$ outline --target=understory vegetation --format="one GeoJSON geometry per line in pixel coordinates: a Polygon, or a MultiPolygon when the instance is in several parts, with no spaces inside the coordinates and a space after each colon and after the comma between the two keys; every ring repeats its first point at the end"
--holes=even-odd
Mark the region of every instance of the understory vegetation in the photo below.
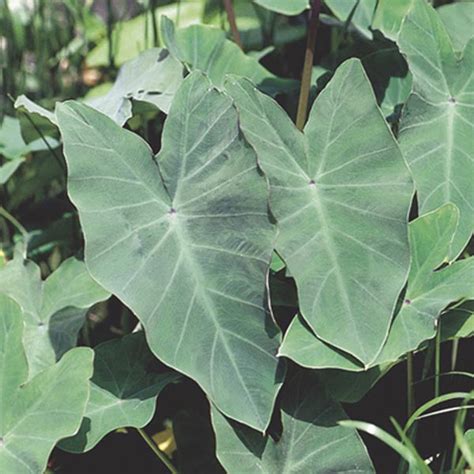
{"type": "Polygon", "coordinates": [[[464,473],[474,469],[473,379],[474,291],[473,229],[474,221],[474,3],[470,1],[383,0],[0,0],[0,474],[89,473],[271,474],[378,473],[464,473]]]}

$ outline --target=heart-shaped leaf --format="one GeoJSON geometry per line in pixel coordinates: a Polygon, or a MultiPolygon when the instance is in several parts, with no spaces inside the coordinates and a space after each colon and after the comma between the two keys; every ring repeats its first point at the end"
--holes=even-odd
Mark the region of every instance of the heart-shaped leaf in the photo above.
{"type": "Polygon", "coordinates": [[[250,473],[280,474],[301,473],[341,473],[348,472],[371,473],[375,472],[364,445],[356,430],[340,427],[337,422],[347,418],[339,404],[328,397],[322,385],[318,383],[314,374],[304,373],[291,381],[282,394],[281,413],[283,432],[278,442],[236,422],[229,421],[216,409],[212,407],[212,420],[216,435],[216,447],[217,457],[227,471],[241,474],[250,473]]]}
{"type": "Polygon", "coordinates": [[[172,100],[182,80],[183,70],[181,63],[169,54],[166,49],[155,48],[144,51],[136,58],[124,64],[121,68],[112,89],[104,96],[92,99],[87,103],[110,117],[121,126],[132,116],[132,99],[151,103],[164,112],[168,113],[172,100]]]}
{"type": "Polygon", "coordinates": [[[237,104],[244,133],[257,152],[259,163],[271,182],[270,206],[278,222],[280,231],[276,247],[297,285],[301,314],[320,339],[358,358],[366,366],[374,361],[385,340],[397,298],[406,280],[409,264],[407,229],[407,215],[412,195],[412,183],[401,153],[378,107],[369,82],[359,61],[349,60],[339,67],[331,81],[315,101],[304,135],[297,130],[285,112],[270,98],[259,92],[246,80],[234,80],[227,87],[237,104]]]}
{"type": "Polygon", "coordinates": [[[437,12],[424,0],[415,0],[413,6],[403,24],[398,40],[399,47],[406,58],[413,76],[413,92],[407,103],[401,120],[399,136],[400,144],[413,175],[421,214],[434,210],[451,201],[460,209],[460,220],[449,256],[452,260],[461,252],[471,236],[474,226],[474,213],[472,202],[474,191],[474,148],[472,139],[474,118],[474,38],[469,41],[462,55],[457,55],[446,30],[437,12]]]}
{"type": "Polygon", "coordinates": [[[372,35],[370,28],[372,21],[377,0],[325,0],[324,2],[327,6],[338,19],[346,23],[349,19],[359,33],[365,37],[371,39],[372,35]]]}
{"type": "Polygon", "coordinates": [[[8,297],[0,294],[0,378],[2,382],[0,386],[0,472],[7,474],[27,474],[44,472],[51,451],[59,440],[76,432],[80,425],[89,395],[89,380],[92,374],[93,351],[87,348],[75,348],[66,353],[59,362],[38,373],[28,382],[28,366],[23,343],[23,320],[20,307],[8,297]]]}
{"type": "Polygon", "coordinates": [[[65,261],[42,283],[40,273],[40,268],[32,261],[24,261],[21,255],[17,256],[0,270],[0,292],[9,296],[19,304],[23,310],[25,326],[24,339],[29,368],[29,379],[43,369],[53,364],[67,351],[76,345],[78,333],[84,323],[87,311],[93,304],[107,299],[110,295],[98,285],[90,276],[85,267],[84,263],[72,258],[65,261]]]}
{"type": "Polygon", "coordinates": [[[450,245],[458,227],[459,212],[455,206],[450,203],[435,211],[427,214],[410,223],[409,229],[412,263],[404,302],[394,321],[386,344],[379,358],[379,362],[392,361],[409,351],[415,350],[422,342],[435,336],[437,319],[443,309],[450,303],[466,298],[474,298],[474,256],[451,264],[444,268],[437,270],[442,264],[449,262],[450,245]]]}
{"type": "Polygon", "coordinates": [[[170,383],[175,382],[179,376],[169,373],[161,374],[153,373],[150,366],[155,358],[148,349],[143,333],[138,333],[103,343],[95,348],[94,371],[91,383],[91,392],[80,430],[74,437],[64,440],[60,444],[61,448],[71,452],[85,452],[93,448],[104,436],[118,428],[125,427],[141,428],[148,424],[152,418],[156,407],[156,400],[161,391],[170,383]]]}
{"type": "Polygon", "coordinates": [[[193,25],[186,28],[175,29],[173,22],[165,17],[161,18],[161,32],[164,43],[172,55],[182,62],[192,71],[200,71],[206,74],[214,86],[222,88],[226,74],[234,74],[249,78],[263,90],[270,94],[274,94],[283,91],[295,89],[298,82],[291,80],[279,78],[263,67],[256,58],[246,55],[234,42],[227,39],[224,32],[220,29],[203,25],[193,25]]]}
{"type": "Polygon", "coordinates": [[[79,212],[86,242],[86,262],[93,277],[125,303],[142,321],[150,348],[163,362],[195,379],[219,408],[229,416],[261,430],[266,429],[282,379],[276,354],[280,336],[267,311],[265,283],[276,231],[268,216],[268,194],[265,180],[257,170],[255,154],[239,133],[237,113],[229,97],[212,88],[210,83],[201,73],[193,73],[185,79],[175,98],[164,127],[161,152],[155,159],[146,143],[138,136],[119,127],[105,116],[84,105],[72,102],[59,105],[57,111],[69,172],[69,193],[79,212]]]}

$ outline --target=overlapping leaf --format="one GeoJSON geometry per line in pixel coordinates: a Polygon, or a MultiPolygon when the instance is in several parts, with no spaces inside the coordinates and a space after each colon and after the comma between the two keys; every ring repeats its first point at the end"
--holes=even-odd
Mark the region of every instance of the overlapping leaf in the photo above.
{"type": "Polygon", "coordinates": [[[59,362],[36,374],[34,378],[27,382],[29,370],[23,340],[23,322],[21,309],[12,299],[0,294],[0,378],[2,382],[0,386],[0,473],[5,474],[28,474],[44,472],[51,451],[59,440],[76,432],[80,425],[89,394],[89,380],[92,374],[93,351],[87,348],[76,348],[66,353],[59,362]]]}
{"type": "Polygon", "coordinates": [[[271,94],[296,88],[297,82],[279,78],[263,67],[256,58],[247,55],[233,42],[227,39],[224,32],[219,29],[202,25],[195,25],[175,30],[174,23],[164,16],[161,21],[162,38],[170,53],[185,64],[192,71],[200,71],[206,74],[215,87],[222,88],[226,74],[234,74],[249,78],[263,90],[271,94]]]}
{"type": "Polygon", "coordinates": [[[375,0],[326,0],[324,2],[338,19],[344,22],[350,20],[358,32],[367,38],[371,38],[372,34],[369,28],[371,26],[375,8],[377,1],[375,0]]]}
{"type": "Polygon", "coordinates": [[[121,126],[132,116],[132,99],[151,103],[164,112],[168,113],[173,97],[182,81],[183,71],[181,63],[171,56],[166,49],[153,48],[143,52],[136,58],[124,64],[121,68],[118,76],[112,88],[106,95],[90,100],[88,104],[109,116],[121,126]]]}
{"type": "Polygon", "coordinates": [[[39,268],[33,261],[23,261],[22,255],[18,255],[0,270],[0,294],[7,294],[23,308],[25,326],[24,339],[29,368],[29,379],[43,369],[50,366],[76,344],[78,333],[84,323],[87,311],[92,305],[109,297],[108,293],[104,290],[91,278],[86,269],[84,263],[72,258],[63,262],[60,267],[42,283],[39,268]]]}
{"type": "Polygon", "coordinates": [[[449,261],[450,247],[456,232],[459,220],[459,213],[455,206],[450,203],[435,211],[425,215],[410,223],[410,242],[412,258],[412,263],[404,302],[394,321],[388,340],[379,358],[379,362],[392,361],[409,351],[415,350],[422,342],[433,337],[436,332],[436,325],[437,319],[443,309],[451,303],[466,298],[474,298],[474,256],[451,264],[444,268],[437,269],[442,265],[449,261]]]}
{"type": "Polygon", "coordinates": [[[265,283],[276,231],[269,219],[267,206],[268,198],[266,182],[257,170],[255,154],[239,133],[237,113],[228,97],[220,93],[199,73],[192,73],[183,83],[175,98],[164,128],[161,152],[155,159],[148,146],[137,136],[120,128],[105,116],[81,104],[70,102],[59,106],[57,112],[69,169],[69,194],[78,208],[86,241],[86,263],[94,278],[123,301],[142,320],[151,350],[164,362],[195,379],[219,408],[229,416],[262,430],[267,426],[281,380],[276,351],[280,336],[267,313],[265,283]]]}
{"type": "Polygon", "coordinates": [[[373,473],[374,469],[363,443],[355,430],[341,427],[336,422],[347,418],[340,405],[329,398],[325,393],[324,387],[318,383],[314,375],[306,373],[298,376],[286,387],[282,399],[281,411],[283,430],[281,438],[277,443],[269,436],[265,437],[245,426],[228,420],[213,407],[212,412],[212,420],[216,435],[216,448],[217,456],[227,472],[243,474],[265,473],[271,474],[348,472],[373,473]]]}
{"type": "Polygon", "coordinates": [[[451,201],[460,209],[460,220],[449,257],[454,258],[461,252],[472,234],[474,222],[473,200],[474,190],[474,107],[474,38],[469,41],[461,56],[457,55],[446,30],[436,11],[425,0],[415,0],[413,6],[403,24],[398,40],[401,51],[405,55],[413,76],[413,92],[406,105],[400,126],[399,141],[415,180],[420,214],[425,214],[451,201]]]}
{"type": "Polygon", "coordinates": [[[143,333],[138,333],[104,343],[95,348],[94,371],[91,383],[91,392],[82,423],[78,433],[74,437],[61,441],[60,448],[73,452],[84,452],[90,450],[107,434],[121,427],[143,427],[149,423],[155,411],[157,398],[160,392],[169,384],[177,380],[177,375],[172,373],[158,374],[151,371],[151,366],[154,359],[146,344],[143,333]]]}
{"type": "Polygon", "coordinates": [[[280,231],[276,247],[297,285],[301,314],[321,339],[357,358],[366,366],[373,362],[384,343],[397,297],[406,280],[409,264],[407,229],[407,216],[412,194],[412,183],[399,149],[378,108],[372,89],[359,61],[350,59],[340,67],[329,84],[318,97],[313,107],[304,135],[295,128],[286,114],[272,99],[260,93],[246,80],[233,81],[228,87],[240,111],[241,125],[245,135],[257,152],[259,163],[270,181],[271,190],[270,205],[279,225],[280,231]]]}
{"type": "MultiPolygon", "coordinates": [[[[382,351],[372,365],[376,365],[395,361],[407,352],[417,349],[422,342],[435,336],[436,329],[436,321],[443,309],[453,302],[473,296],[474,259],[470,258],[450,264],[447,268],[437,270],[440,265],[447,262],[450,246],[458,224],[458,211],[454,205],[449,204],[435,212],[425,215],[410,223],[410,244],[412,260],[405,300],[398,313],[390,330],[389,336],[382,351]]],[[[290,358],[302,366],[313,368],[333,368],[348,371],[361,371],[362,367],[346,354],[339,352],[316,337],[300,318],[295,318],[285,336],[279,354],[290,358]]]]}

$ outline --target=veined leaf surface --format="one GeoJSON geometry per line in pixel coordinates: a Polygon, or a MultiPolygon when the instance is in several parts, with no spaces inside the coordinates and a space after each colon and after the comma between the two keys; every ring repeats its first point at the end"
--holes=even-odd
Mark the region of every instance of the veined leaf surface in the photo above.
{"type": "Polygon", "coordinates": [[[23,342],[23,319],[20,307],[10,297],[0,294],[0,378],[3,382],[0,386],[0,473],[5,474],[35,474],[44,472],[50,453],[59,440],[76,432],[80,425],[89,394],[89,380],[92,374],[93,351],[88,348],[75,348],[66,353],[59,362],[47,368],[28,381],[28,365],[23,342]]]}
{"type": "Polygon", "coordinates": [[[452,260],[461,252],[471,236],[474,224],[474,134],[474,38],[469,41],[461,56],[457,55],[446,30],[437,12],[424,0],[415,0],[413,6],[403,24],[398,40],[399,47],[406,58],[413,76],[413,92],[407,103],[401,120],[399,136],[400,144],[413,175],[421,214],[432,211],[449,202],[454,203],[460,210],[460,220],[449,256],[452,260]]]}
{"type": "Polygon", "coordinates": [[[192,73],[183,83],[176,96],[164,127],[161,152],[155,159],[147,144],[136,135],[120,128],[107,117],[81,104],[70,102],[59,106],[57,112],[69,170],[69,194],[78,208],[86,241],[86,262],[93,277],[123,301],[142,321],[151,349],[162,361],[195,379],[219,408],[229,416],[261,430],[266,428],[282,380],[276,353],[280,336],[267,311],[265,282],[275,237],[275,228],[270,222],[267,209],[268,195],[266,182],[257,169],[255,154],[239,133],[237,113],[229,97],[212,88],[210,83],[201,73],[192,73]]]}
{"type": "Polygon", "coordinates": [[[270,474],[311,473],[341,473],[348,472],[373,473],[374,469],[364,445],[355,430],[342,428],[337,422],[347,418],[340,405],[327,396],[323,386],[317,382],[315,375],[306,373],[298,375],[285,389],[282,399],[281,411],[283,431],[280,441],[276,442],[269,436],[265,436],[245,426],[227,419],[216,409],[212,407],[212,420],[216,436],[216,450],[218,459],[229,473],[249,474],[260,473],[270,474]]]}
{"type": "Polygon", "coordinates": [[[41,370],[52,365],[67,351],[76,345],[78,333],[85,321],[85,317],[88,310],[93,304],[107,299],[110,295],[92,279],[86,269],[84,263],[74,258],[68,259],[42,283],[40,269],[33,261],[23,259],[21,255],[17,256],[0,270],[0,292],[9,296],[20,305],[24,313],[24,338],[26,354],[28,361],[30,379],[41,370]]]}
{"type": "Polygon", "coordinates": [[[71,452],[85,452],[93,448],[105,435],[121,427],[132,427],[141,428],[148,424],[151,420],[155,411],[157,398],[160,392],[170,383],[175,381],[180,377],[175,373],[156,374],[148,370],[154,359],[147,346],[143,333],[137,333],[103,343],[95,348],[94,371],[91,381],[91,391],[81,426],[78,433],[74,437],[63,440],[60,444],[61,448],[71,452]]]}
{"type": "Polygon", "coordinates": [[[459,212],[453,204],[447,204],[441,208],[425,215],[410,223],[409,229],[412,263],[404,302],[394,321],[387,341],[381,354],[378,359],[379,362],[392,361],[409,351],[415,350],[422,342],[435,336],[437,319],[443,309],[451,303],[466,298],[474,298],[474,256],[451,264],[446,267],[438,270],[442,264],[449,262],[450,245],[455,237],[459,219],[459,212]]]}
{"type": "Polygon", "coordinates": [[[285,112],[270,98],[257,91],[248,80],[234,80],[227,86],[240,111],[241,125],[245,135],[257,152],[259,163],[271,183],[270,206],[278,222],[280,231],[276,246],[297,286],[301,313],[315,333],[324,341],[354,356],[367,366],[374,361],[384,342],[398,295],[406,280],[409,264],[407,229],[407,216],[412,194],[412,183],[399,149],[378,107],[369,82],[359,61],[349,60],[339,67],[333,78],[314,103],[304,135],[297,130],[285,112]]]}

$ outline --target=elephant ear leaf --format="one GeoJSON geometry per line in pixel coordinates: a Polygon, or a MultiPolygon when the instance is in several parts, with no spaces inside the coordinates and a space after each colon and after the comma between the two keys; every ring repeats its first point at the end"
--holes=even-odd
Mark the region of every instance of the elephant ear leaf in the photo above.
{"type": "Polygon", "coordinates": [[[89,395],[89,380],[92,374],[93,350],[86,348],[75,348],[66,353],[60,361],[40,372],[28,381],[28,365],[23,342],[23,317],[20,307],[11,298],[0,294],[0,318],[2,326],[0,333],[0,378],[2,382],[0,389],[0,472],[4,473],[27,474],[44,472],[50,453],[60,439],[74,434],[79,428],[89,395]]]}
{"type": "Polygon", "coordinates": [[[412,261],[405,298],[401,308],[394,321],[387,341],[381,354],[378,363],[392,361],[409,351],[415,350],[422,342],[435,336],[438,317],[444,308],[453,302],[468,298],[474,298],[474,288],[472,284],[474,273],[474,256],[452,263],[449,260],[451,245],[458,229],[459,211],[453,204],[447,204],[441,208],[423,216],[410,223],[409,230],[412,261]]]}
{"type": "Polygon", "coordinates": [[[155,411],[157,397],[165,387],[179,378],[178,374],[168,373],[160,374],[152,372],[151,368],[154,358],[147,346],[143,333],[137,333],[101,344],[95,348],[94,373],[91,382],[91,393],[79,432],[73,437],[62,441],[59,446],[66,451],[75,452],[85,452],[93,448],[104,436],[118,428],[125,426],[139,428],[143,427],[150,422],[155,411]]]}
{"type": "Polygon", "coordinates": [[[24,260],[21,255],[17,255],[0,270],[0,293],[8,295],[22,307],[24,314],[24,339],[29,368],[29,378],[59,360],[64,353],[76,345],[78,334],[85,321],[86,314],[91,306],[98,302],[106,300],[110,295],[92,279],[85,267],[84,263],[74,258],[67,259],[43,282],[41,278],[39,265],[30,260],[24,260]]]}
{"type": "Polygon", "coordinates": [[[85,238],[85,256],[89,271],[97,281],[123,301],[142,321],[152,352],[165,363],[196,380],[215,404],[230,417],[263,431],[269,422],[275,399],[282,382],[282,367],[276,356],[280,335],[268,312],[266,282],[276,230],[268,215],[268,193],[266,181],[258,171],[255,154],[243,138],[238,127],[238,116],[230,98],[214,89],[203,75],[196,72],[186,78],[176,95],[164,127],[161,153],[155,158],[146,143],[138,136],[121,128],[104,115],[82,104],[71,102],[60,105],[57,110],[69,172],[69,194],[78,209],[85,238]]]}
{"type": "Polygon", "coordinates": [[[304,134],[298,131],[282,108],[269,97],[262,94],[247,80],[231,79],[227,88],[239,109],[242,131],[256,151],[260,165],[270,181],[270,206],[280,228],[276,249],[284,261],[297,286],[301,315],[320,339],[357,359],[365,366],[372,364],[381,349],[386,338],[398,295],[406,282],[409,266],[409,254],[407,232],[407,216],[413,190],[411,179],[398,146],[382,115],[367,77],[358,60],[349,60],[341,65],[330,82],[315,101],[304,134]]]}
{"type": "Polygon", "coordinates": [[[315,376],[307,373],[303,377],[301,373],[286,386],[282,395],[281,409],[282,433],[281,437],[277,443],[269,435],[265,436],[245,426],[227,419],[216,408],[212,407],[212,421],[216,435],[216,452],[219,460],[227,471],[242,474],[264,473],[269,474],[278,472],[283,474],[313,472],[348,472],[371,473],[375,472],[368,454],[362,441],[355,430],[341,427],[337,422],[347,418],[340,405],[325,394],[324,387],[317,381],[315,376]]]}
{"type": "Polygon", "coordinates": [[[459,56],[455,51],[448,33],[437,12],[425,0],[414,0],[413,6],[403,23],[398,39],[399,48],[406,58],[413,76],[413,91],[406,105],[400,125],[399,141],[414,178],[421,215],[434,210],[449,202],[454,203],[460,210],[460,219],[449,255],[450,261],[459,255],[469,240],[473,231],[474,217],[472,198],[474,191],[474,151],[473,140],[474,108],[474,37],[468,42],[463,52],[459,56]]]}

